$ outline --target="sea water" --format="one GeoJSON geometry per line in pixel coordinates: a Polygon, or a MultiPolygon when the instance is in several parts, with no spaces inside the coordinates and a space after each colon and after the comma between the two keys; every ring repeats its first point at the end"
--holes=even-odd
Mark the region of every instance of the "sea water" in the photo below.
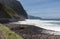
{"type": "Polygon", "coordinates": [[[18,24],[29,25],[33,25],[37,27],[42,28],[46,30],[49,30],[47,31],[43,31],[44,33],[48,33],[56,35],[60,35],[60,21],[50,20],[41,20],[31,19],[27,19],[23,21],[13,22],[9,24],[18,24]],[[51,30],[55,32],[53,32],[49,31],[51,30]]]}
{"type": "Polygon", "coordinates": [[[60,22],[48,22],[46,23],[55,24],[60,25],[60,22]]]}
{"type": "Polygon", "coordinates": [[[13,22],[10,24],[23,24],[28,25],[32,25],[45,29],[49,30],[58,31],[60,32],[60,21],[48,20],[41,20],[31,19],[27,19],[24,21],[13,22]]]}

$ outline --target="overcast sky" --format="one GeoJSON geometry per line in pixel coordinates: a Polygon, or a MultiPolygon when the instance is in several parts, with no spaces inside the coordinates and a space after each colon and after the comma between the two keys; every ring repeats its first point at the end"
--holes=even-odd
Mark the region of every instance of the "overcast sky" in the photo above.
{"type": "Polygon", "coordinates": [[[23,6],[25,10],[26,10],[29,15],[38,16],[38,17],[49,18],[60,18],[60,0],[19,0],[23,6]]]}

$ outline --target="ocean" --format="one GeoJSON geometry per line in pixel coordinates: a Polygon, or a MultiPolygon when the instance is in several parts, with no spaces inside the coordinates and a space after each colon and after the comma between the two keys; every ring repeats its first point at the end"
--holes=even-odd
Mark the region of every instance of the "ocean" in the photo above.
{"type": "Polygon", "coordinates": [[[60,25],[60,22],[48,22],[46,23],[55,24],[60,25]]]}
{"type": "Polygon", "coordinates": [[[13,22],[9,24],[19,24],[30,25],[34,25],[34,26],[42,28],[48,30],[59,31],[60,33],[60,21],[50,20],[44,20],[32,19],[27,19],[23,21],[13,22]]]}

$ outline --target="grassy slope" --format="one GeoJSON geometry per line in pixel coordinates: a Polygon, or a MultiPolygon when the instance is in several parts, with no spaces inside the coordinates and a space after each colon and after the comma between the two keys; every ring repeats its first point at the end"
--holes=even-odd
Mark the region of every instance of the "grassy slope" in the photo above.
{"type": "Polygon", "coordinates": [[[0,24],[0,30],[4,36],[5,38],[6,39],[24,39],[22,37],[13,32],[8,28],[4,25],[0,24]]]}

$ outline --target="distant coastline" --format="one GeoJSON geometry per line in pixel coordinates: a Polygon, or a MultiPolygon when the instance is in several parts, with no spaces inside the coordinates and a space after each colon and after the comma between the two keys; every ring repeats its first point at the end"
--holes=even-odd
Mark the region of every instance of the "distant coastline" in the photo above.
{"type": "Polygon", "coordinates": [[[46,20],[53,20],[60,21],[60,18],[45,18],[34,16],[28,15],[28,18],[31,19],[35,19],[46,20]]]}

